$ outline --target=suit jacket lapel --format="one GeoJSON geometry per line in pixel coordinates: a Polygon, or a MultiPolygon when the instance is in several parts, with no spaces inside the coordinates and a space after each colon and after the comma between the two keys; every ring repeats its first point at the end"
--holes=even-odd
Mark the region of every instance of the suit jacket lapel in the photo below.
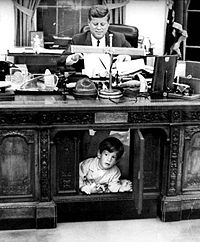
{"type": "Polygon", "coordinates": [[[110,46],[109,33],[108,31],[105,36],[106,42],[106,46],[110,46]]]}
{"type": "Polygon", "coordinates": [[[92,44],[91,36],[91,32],[89,31],[86,32],[85,45],[91,46],[92,44]]]}

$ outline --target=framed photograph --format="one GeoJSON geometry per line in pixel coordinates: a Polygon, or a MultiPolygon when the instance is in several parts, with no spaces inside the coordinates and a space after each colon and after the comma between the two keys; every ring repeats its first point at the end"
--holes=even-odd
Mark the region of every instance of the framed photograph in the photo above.
{"type": "Polygon", "coordinates": [[[44,47],[44,33],[41,31],[31,31],[30,34],[30,42],[32,47],[36,49],[40,47],[44,47]]]}

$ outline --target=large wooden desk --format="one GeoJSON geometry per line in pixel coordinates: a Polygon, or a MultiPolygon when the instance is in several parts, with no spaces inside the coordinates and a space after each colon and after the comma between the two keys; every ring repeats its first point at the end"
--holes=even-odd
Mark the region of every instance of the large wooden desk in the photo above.
{"type": "Polygon", "coordinates": [[[0,102],[0,150],[1,154],[0,165],[0,229],[17,228],[51,228],[56,227],[57,221],[102,220],[110,219],[145,218],[160,216],[162,221],[170,221],[195,218],[200,218],[200,171],[199,167],[200,113],[200,101],[184,101],[162,100],[150,101],[146,99],[141,99],[136,103],[130,100],[122,103],[116,104],[108,100],[74,100],[70,98],[63,102],[60,96],[16,96],[16,100],[12,102],[0,102]],[[104,194],[88,196],[80,193],[78,187],[78,164],[83,157],[84,134],[90,129],[94,129],[101,132],[115,130],[121,131],[130,130],[130,157],[128,161],[129,169],[129,178],[134,181],[134,191],[129,193],[104,194]]]}

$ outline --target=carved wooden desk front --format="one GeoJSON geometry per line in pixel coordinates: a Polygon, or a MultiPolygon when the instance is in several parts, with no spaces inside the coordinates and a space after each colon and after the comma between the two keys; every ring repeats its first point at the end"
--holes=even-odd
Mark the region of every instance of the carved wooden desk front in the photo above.
{"type": "Polygon", "coordinates": [[[147,99],[139,99],[136,103],[131,100],[115,103],[108,100],[74,100],[70,98],[63,102],[61,97],[46,96],[44,97],[16,96],[16,100],[12,102],[0,102],[0,150],[1,154],[0,165],[0,229],[17,228],[49,228],[56,227],[57,221],[66,221],[138,218],[146,218],[160,216],[162,221],[169,221],[193,218],[197,217],[200,209],[200,194],[199,190],[200,182],[200,141],[200,102],[196,101],[189,102],[185,101],[161,100],[151,101],[147,99]],[[91,129],[100,134],[108,132],[130,132],[130,141],[126,171],[128,178],[133,180],[135,191],[127,193],[93,195],[89,196],[80,193],[78,187],[78,164],[84,157],[85,137],[91,129]]]}

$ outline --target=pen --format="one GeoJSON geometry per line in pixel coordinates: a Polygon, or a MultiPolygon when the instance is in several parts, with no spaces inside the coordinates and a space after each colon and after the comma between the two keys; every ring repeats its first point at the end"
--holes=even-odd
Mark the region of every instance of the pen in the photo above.
{"type": "Polygon", "coordinates": [[[99,59],[101,63],[105,69],[106,71],[107,69],[105,65],[99,56],[99,59]]]}

